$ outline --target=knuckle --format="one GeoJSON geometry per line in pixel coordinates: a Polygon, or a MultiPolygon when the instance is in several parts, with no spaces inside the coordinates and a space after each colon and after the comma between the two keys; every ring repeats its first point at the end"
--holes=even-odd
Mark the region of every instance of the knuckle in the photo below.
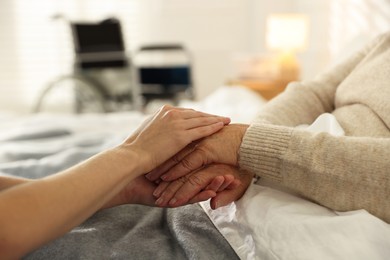
{"type": "Polygon", "coordinates": [[[171,107],[172,108],[170,108],[166,110],[165,111],[165,116],[169,118],[175,118],[179,115],[180,111],[176,110],[171,107]]]}
{"type": "Polygon", "coordinates": [[[200,161],[202,162],[202,166],[206,165],[207,163],[207,159],[208,159],[210,154],[206,148],[204,147],[199,147],[197,150],[197,156],[198,156],[200,161]]]}
{"type": "Polygon", "coordinates": [[[202,177],[201,179],[198,175],[191,175],[188,179],[188,181],[192,186],[201,187],[203,183],[202,177]]]}
{"type": "Polygon", "coordinates": [[[180,161],[180,158],[179,154],[175,154],[171,159],[172,160],[174,164],[176,164],[180,163],[181,159],[180,161]]]}
{"type": "Polygon", "coordinates": [[[162,196],[165,196],[163,197],[168,198],[172,196],[176,191],[176,185],[171,185],[173,184],[169,185],[168,185],[165,190],[162,196]]]}
{"type": "Polygon", "coordinates": [[[172,106],[171,106],[167,104],[166,104],[162,106],[161,109],[163,111],[168,111],[172,109],[172,106]]]}
{"type": "Polygon", "coordinates": [[[169,197],[173,192],[174,194],[174,190],[173,187],[169,186],[165,189],[165,190],[163,194],[162,193],[162,197],[169,197]]]}
{"type": "Polygon", "coordinates": [[[191,160],[189,159],[184,158],[181,162],[182,167],[186,169],[186,170],[190,170],[190,171],[194,170],[193,168],[193,164],[191,160]]]}
{"type": "Polygon", "coordinates": [[[183,184],[185,184],[188,180],[189,179],[187,175],[180,177],[177,181],[183,184]]]}

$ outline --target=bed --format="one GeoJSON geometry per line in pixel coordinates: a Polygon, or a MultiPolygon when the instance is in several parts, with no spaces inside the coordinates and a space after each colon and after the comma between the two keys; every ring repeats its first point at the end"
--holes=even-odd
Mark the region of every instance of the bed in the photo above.
{"type": "MultiPolygon", "coordinates": [[[[315,204],[279,187],[261,180],[251,185],[241,200],[216,210],[211,210],[207,202],[171,209],[165,209],[134,205],[126,205],[98,212],[79,226],[62,237],[27,255],[24,259],[386,259],[390,254],[390,225],[362,210],[350,212],[336,212],[315,204]]],[[[19,117],[1,117],[0,130],[0,173],[32,178],[38,178],[52,174],[77,163],[103,150],[119,143],[145,119],[146,115],[134,111],[108,114],[62,115],[38,114],[33,116],[19,117]]],[[[263,99],[245,88],[229,86],[221,87],[200,102],[184,102],[179,105],[231,117],[234,123],[249,123],[265,103],[263,99]]]]}

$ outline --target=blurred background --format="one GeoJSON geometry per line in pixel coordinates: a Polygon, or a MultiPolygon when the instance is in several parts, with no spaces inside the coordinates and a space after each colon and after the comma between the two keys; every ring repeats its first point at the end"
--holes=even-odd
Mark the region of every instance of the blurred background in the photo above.
{"type": "MultiPolygon", "coordinates": [[[[63,75],[73,75],[75,71],[75,43],[70,24],[74,22],[99,23],[105,19],[114,18],[120,22],[124,51],[132,66],[142,46],[158,45],[163,46],[184,46],[190,57],[193,88],[190,99],[201,100],[222,85],[236,84],[249,85],[263,84],[264,78],[277,78],[282,81],[310,79],[361,46],[373,37],[389,29],[390,21],[390,3],[386,0],[246,0],[82,0],[53,1],[49,0],[1,0],[0,5],[0,112],[30,113],[48,83],[54,81],[63,75]]],[[[98,71],[98,75],[104,75],[103,81],[110,81],[119,84],[116,80],[121,77],[128,77],[133,85],[140,81],[137,71],[121,75],[105,71],[98,71]]],[[[134,105],[120,107],[120,109],[135,109],[134,105]]],[[[132,92],[132,103],[137,95],[132,92]]]]}

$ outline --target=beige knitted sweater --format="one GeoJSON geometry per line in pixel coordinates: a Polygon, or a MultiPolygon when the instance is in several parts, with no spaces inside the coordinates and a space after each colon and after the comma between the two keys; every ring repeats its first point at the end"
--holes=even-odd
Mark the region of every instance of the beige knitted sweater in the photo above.
{"type": "Polygon", "coordinates": [[[239,165],[263,178],[273,180],[322,205],[338,211],[346,211],[364,209],[376,216],[390,223],[390,33],[378,37],[361,51],[355,54],[347,60],[312,81],[294,82],[289,85],[285,92],[268,103],[247,130],[240,148],[239,165]],[[293,127],[302,124],[310,124],[321,114],[327,112],[332,113],[346,132],[346,136],[338,137],[325,133],[314,133],[293,127]]]}

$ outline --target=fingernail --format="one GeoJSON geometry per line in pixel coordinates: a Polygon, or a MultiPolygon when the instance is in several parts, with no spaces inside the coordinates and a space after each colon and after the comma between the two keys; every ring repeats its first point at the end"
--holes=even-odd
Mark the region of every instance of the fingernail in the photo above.
{"type": "Polygon", "coordinates": [[[160,190],[159,192],[158,188],[153,192],[153,196],[158,197],[160,196],[160,190]]]}
{"type": "Polygon", "coordinates": [[[162,175],[160,178],[165,181],[167,180],[168,176],[166,175],[162,175]]]}
{"type": "Polygon", "coordinates": [[[174,205],[177,201],[177,199],[176,198],[172,198],[169,202],[169,205],[174,205]]]}
{"type": "Polygon", "coordinates": [[[158,205],[162,205],[163,204],[163,200],[160,196],[160,198],[156,200],[155,204],[158,205]]]}

